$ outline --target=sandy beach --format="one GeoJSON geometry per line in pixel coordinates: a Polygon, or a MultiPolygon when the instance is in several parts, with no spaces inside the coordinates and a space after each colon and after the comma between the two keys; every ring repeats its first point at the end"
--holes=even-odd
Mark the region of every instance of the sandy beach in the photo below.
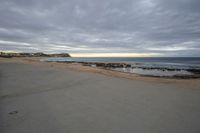
{"type": "Polygon", "coordinates": [[[0,132],[3,133],[56,133],[54,132],[63,133],[133,133],[133,132],[142,133],[200,133],[200,79],[173,79],[146,77],[137,75],[118,72],[85,66],[78,64],[54,63],[40,62],[38,58],[0,58],[0,132]]]}

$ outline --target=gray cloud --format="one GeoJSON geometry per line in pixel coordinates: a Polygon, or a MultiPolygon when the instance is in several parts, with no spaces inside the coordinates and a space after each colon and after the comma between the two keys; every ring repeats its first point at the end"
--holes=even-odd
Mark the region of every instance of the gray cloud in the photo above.
{"type": "Polygon", "coordinates": [[[199,0],[174,0],[172,1],[164,0],[83,0],[15,0],[0,0],[0,50],[9,50],[29,52],[36,52],[41,51],[51,53],[59,52],[80,53],[93,53],[108,52],[115,53],[119,52],[136,53],[157,53],[166,56],[200,56],[200,2],[199,0]]]}

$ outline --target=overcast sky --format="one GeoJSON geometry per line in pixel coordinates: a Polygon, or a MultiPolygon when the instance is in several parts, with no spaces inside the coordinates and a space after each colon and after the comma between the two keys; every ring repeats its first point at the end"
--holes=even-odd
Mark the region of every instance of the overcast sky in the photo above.
{"type": "Polygon", "coordinates": [[[78,53],[123,53],[146,54],[154,56],[200,56],[200,0],[0,0],[0,50],[7,51],[32,52],[61,53],[59,52],[78,53]]]}

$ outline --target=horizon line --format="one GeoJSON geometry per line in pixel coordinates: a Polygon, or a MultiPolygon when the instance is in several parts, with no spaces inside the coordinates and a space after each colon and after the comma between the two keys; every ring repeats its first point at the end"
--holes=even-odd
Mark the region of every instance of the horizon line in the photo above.
{"type": "Polygon", "coordinates": [[[4,51],[0,51],[0,52],[11,53],[36,53],[53,54],[62,54],[66,53],[70,55],[70,57],[83,57],[88,58],[90,57],[99,58],[97,57],[102,58],[100,57],[107,58],[130,58],[128,57],[140,58],[147,57],[145,58],[158,57],[164,57],[162,58],[167,57],[189,57],[200,58],[200,56],[164,56],[163,54],[157,53],[78,53],[62,52],[54,52],[50,53],[42,51],[34,52],[26,52],[18,51],[6,50],[4,51]]]}

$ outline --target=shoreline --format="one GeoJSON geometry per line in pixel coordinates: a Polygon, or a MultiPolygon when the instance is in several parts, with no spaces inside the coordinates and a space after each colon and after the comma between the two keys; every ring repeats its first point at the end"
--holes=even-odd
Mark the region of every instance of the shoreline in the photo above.
{"type": "MultiPolygon", "coordinates": [[[[42,60],[45,62],[50,62],[63,63],[72,64],[76,63],[80,64],[84,66],[94,67],[107,70],[120,72],[125,73],[133,74],[146,77],[153,77],[162,78],[187,79],[191,79],[200,78],[200,68],[190,68],[186,69],[180,68],[154,67],[136,66],[133,65],[129,63],[117,63],[111,62],[113,63],[105,62],[91,62],[73,61],[54,61],[42,60]],[[145,71],[149,71],[150,73],[151,74],[140,73],[135,72],[131,72],[138,69],[139,70],[145,71]],[[161,73],[156,75],[152,72],[150,71],[156,71],[161,73]],[[167,75],[163,73],[167,73],[171,72],[171,75],[167,75]]],[[[139,64],[141,63],[135,63],[135,65],[139,64]]]]}
{"type": "Polygon", "coordinates": [[[168,78],[149,76],[144,76],[137,74],[121,72],[108,69],[101,68],[97,67],[85,66],[79,63],[66,63],[48,62],[43,62],[39,60],[44,59],[46,58],[44,57],[15,57],[13,58],[0,58],[0,63],[16,63],[29,64],[38,66],[43,67],[49,67],[53,69],[65,69],[75,71],[94,73],[108,76],[112,77],[123,78],[131,80],[134,80],[148,82],[154,82],[164,84],[174,85],[181,88],[187,88],[191,89],[200,90],[200,79],[198,78],[191,78],[187,79],[181,78],[168,78]]]}

